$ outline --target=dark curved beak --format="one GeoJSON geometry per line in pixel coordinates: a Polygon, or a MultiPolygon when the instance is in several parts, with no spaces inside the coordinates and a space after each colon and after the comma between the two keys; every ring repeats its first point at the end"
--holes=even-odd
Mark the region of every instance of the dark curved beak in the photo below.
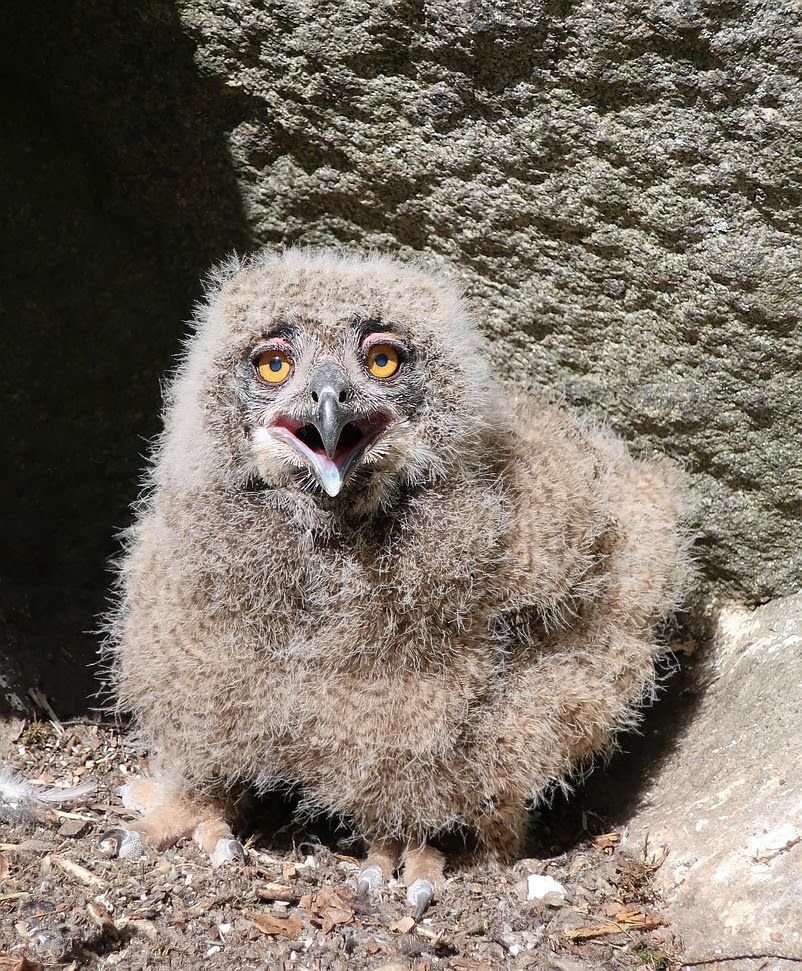
{"type": "Polygon", "coordinates": [[[383,412],[360,418],[356,415],[352,403],[352,387],[344,370],[332,362],[322,362],[315,370],[310,378],[308,391],[312,402],[306,423],[298,419],[280,416],[271,429],[272,434],[291,446],[306,462],[321,486],[329,496],[334,497],[339,494],[344,484],[367,450],[392,424],[392,418],[383,412]],[[321,440],[317,444],[309,433],[313,428],[321,440]]]}
{"type": "Polygon", "coordinates": [[[312,422],[319,432],[326,454],[330,459],[334,458],[343,428],[351,416],[343,411],[340,392],[329,384],[318,391],[319,398],[317,410],[312,422]]]}

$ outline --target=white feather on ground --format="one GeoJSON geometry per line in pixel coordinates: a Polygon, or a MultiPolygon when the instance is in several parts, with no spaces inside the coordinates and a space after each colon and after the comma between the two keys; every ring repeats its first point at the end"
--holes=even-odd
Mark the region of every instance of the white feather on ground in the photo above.
{"type": "Polygon", "coordinates": [[[48,788],[40,787],[25,781],[23,777],[0,764],[0,810],[21,811],[34,811],[50,805],[72,801],[90,793],[95,787],[93,782],[87,782],[75,787],[63,788],[56,787],[48,788]]]}

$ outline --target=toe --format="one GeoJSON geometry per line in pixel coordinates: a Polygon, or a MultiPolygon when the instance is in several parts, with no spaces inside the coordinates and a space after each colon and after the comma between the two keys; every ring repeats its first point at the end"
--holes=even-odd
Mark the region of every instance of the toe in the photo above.
{"type": "Polygon", "coordinates": [[[414,919],[417,921],[423,916],[430,904],[434,895],[434,885],[430,880],[421,877],[414,880],[407,888],[407,901],[415,907],[414,919]]]}
{"type": "Polygon", "coordinates": [[[359,874],[357,880],[357,892],[359,897],[363,899],[367,897],[369,893],[379,887],[383,882],[383,875],[380,867],[376,864],[370,864],[362,869],[359,874]]]}
{"type": "Polygon", "coordinates": [[[219,838],[214,849],[209,855],[210,862],[214,868],[233,862],[243,863],[245,860],[245,853],[242,844],[237,840],[233,838],[219,838]]]}
{"type": "Polygon", "coordinates": [[[99,839],[100,846],[108,852],[120,858],[127,858],[138,857],[144,854],[145,850],[140,834],[133,830],[118,827],[106,831],[99,839]]]}

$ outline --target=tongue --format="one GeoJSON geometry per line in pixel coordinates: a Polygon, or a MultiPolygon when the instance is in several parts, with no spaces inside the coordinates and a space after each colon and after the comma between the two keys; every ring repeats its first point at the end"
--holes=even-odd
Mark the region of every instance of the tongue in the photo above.
{"type": "Polygon", "coordinates": [[[330,497],[336,497],[342,489],[343,482],[340,470],[336,463],[327,457],[326,454],[314,453],[314,464],[316,465],[319,481],[322,487],[330,497]]]}

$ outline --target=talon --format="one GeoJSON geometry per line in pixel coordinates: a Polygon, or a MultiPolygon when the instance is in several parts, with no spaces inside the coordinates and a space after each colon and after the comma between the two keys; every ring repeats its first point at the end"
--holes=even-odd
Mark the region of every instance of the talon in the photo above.
{"type": "Polygon", "coordinates": [[[420,920],[428,908],[434,895],[434,886],[432,882],[425,878],[417,878],[412,882],[407,889],[407,901],[415,907],[414,918],[416,922],[420,920]]]}
{"type": "Polygon", "coordinates": [[[358,897],[363,900],[384,881],[381,870],[379,866],[374,863],[363,868],[358,875],[357,892],[358,897]]]}
{"type": "Polygon", "coordinates": [[[216,844],[215,848],[209,856],[211,864],[215,868],[230,862],[234,862],[245,863],[245,851],[241,844],[238,840],[231,838],[219,838],[216,844]]]}
{"type": "Polygon", "coordinates": [[[108,830],[102,834],[99,840],[99,845],[108,852],[120,858],[128,858],[141,855],[145,852],[141,837],[138,832],[119,827],[108,830]]]}

